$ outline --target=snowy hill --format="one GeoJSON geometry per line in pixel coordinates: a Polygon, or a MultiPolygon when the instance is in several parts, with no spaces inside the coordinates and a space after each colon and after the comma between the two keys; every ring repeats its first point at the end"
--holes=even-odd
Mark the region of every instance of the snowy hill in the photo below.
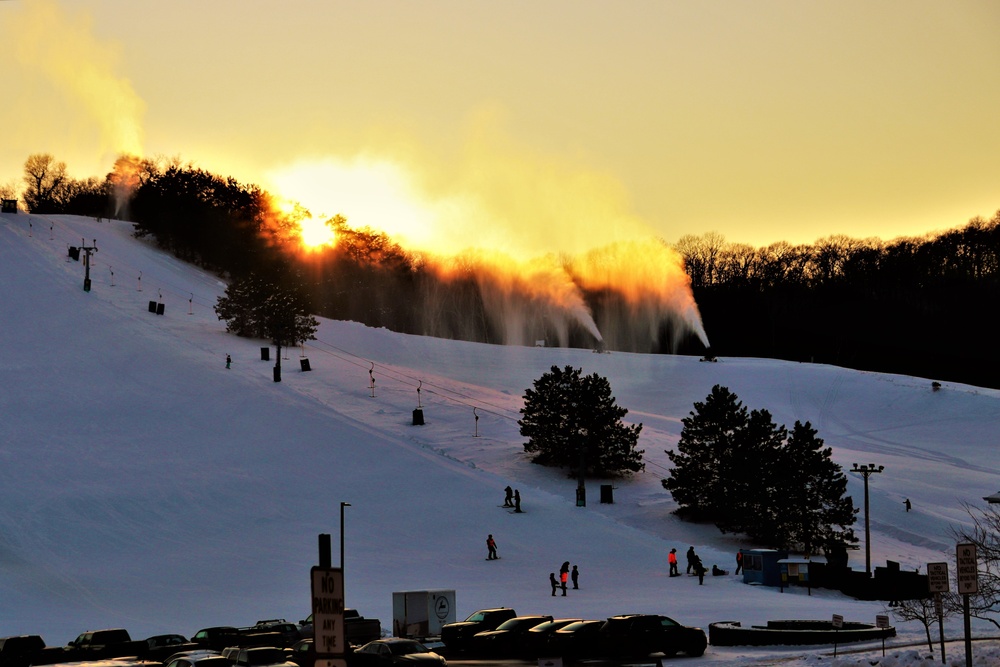
{"type": "MultiPolygon", "coordinates": [[[[132,238],[130,225],[75,217],[2,214],[0,226],[0,636],[34,633],[60,645],[87,629],[124,626],[136,637],[281,617],[296,621],[309,613],[309,568],[317,562],[317,534],[339,535],[340,502],[349,502],[345,523],[347,604],[390,627],[392,591],[444,588],[456,590],[459,618],[485,606],[510,605],[520,612],[598,618],[625,612],[656,612],[702,627],[723,619],[757,624],[773,618],[845,618],[873,622],[882,604],[855,601],[829,591],[786,591],[744,586],[735,577],[667,579],[666,553],[693,544],[705,562],[730,569],[741,541],[710,526],[685,524],[670,514],[676,505],[660,485],[684,418],[716,383],[730,387],[749,408],[767,408],[779,424],[810,420],[845,469],[855,462],[885,465],[885,473],[871,477],[872,563],[893,559],[910,569],[952,558],[952,527],[968,520],[962,506],[1000,490],[999,391],[946,383],[934,392],[929,380],[761,359],[729,359],[703,364],[698,358],[484,345],[403,335],[354,323],[323,320],[316,341],[288,352],[280,384],[259,355],[263,342],[229,336],[211,309],[226,287],[220,280],[132,238]],[[614,504],[599,504],[598,482],[588,484],[588,508],[575,507],[575,481],[526,461],[516,423],[524,389],[552,366],[569,364],[607,377],[629,420],[642,422],[647,471],[615,485],[614,504]],[[567,559],[581,568],[581,589],[564,598],[549,596],[548,575],[567,559]],[[67,257],[67,247],[85,241],[99,248],[91,259],[92,291],[82,290],[84,265],[67,257]],[[499,507],[506,484],[521,490],[525,514],[516,516],[499,507]],[[496,536],[502,560],[486,562],[486,533],[496,536]],[[419,399],[427,424],[411,425],[419,399]],[[149,301],[165,304],[162,317],[148,311],[149,301]],[[300,355],[308,357],[312,371],[300,372],[300,355]]],[[[744,665],[742,652],[710,647],[706,661],[744,665]]],[[[922,627],[899,624],[900,637],[922,640],[922,627]]],[[[856,506],[862,503],[862,479],[848,474],[856,506]]],[[[851,553],[853,567],[864,569],[864,550],[851,553]]]]}

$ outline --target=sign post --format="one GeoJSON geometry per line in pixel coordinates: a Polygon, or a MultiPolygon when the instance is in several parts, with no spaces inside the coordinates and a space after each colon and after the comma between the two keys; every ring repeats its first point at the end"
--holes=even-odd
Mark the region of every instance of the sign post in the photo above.
{"type": "Polygon", "coordinates": [[[941,594],[949,592],[950,588],[948,570],[948,564],[945,562],[927,563],[929,591],[934,595],[936,611],[938,616],[941,657],[942,664],[946,663],[943,621],[943,607],[941,594]]]}
{"type": "Polygon", "coordinates": [[[346,667],[345,654],[346,650],[344,626],[344,598],[343,573],[340,568],[312,567],[311,572],[312,602],[314,637],[314,647],[316,655],[315,667],[346,667]]]}
{"type": "MultiPolygon", "coordinates": [[[[890,627],[889,623],[889,619],[888,615],[876,615],[876,627],[880,629],[886,629],[890,627]]],[[[885,633],[882,636],[882,656],[885,657],[885,633]]]]}
{"type": "Polygon", "coordinates": [[[843,628],[843,616],[838,614],[832,614],[832,626],[835,630],[834,655],[835,658],[837,655],[839,629],[843,628]]]}
{"type": "Polygon", "coordinates": [[[958,591],[963,597],[964,628],[966,655],[966,667],[972,667],[971,629],[969,596],[978,593],[978,565],[976,545],[972,543],[959,543],[956,551],[957,573],[957,581],[958,591]]]}

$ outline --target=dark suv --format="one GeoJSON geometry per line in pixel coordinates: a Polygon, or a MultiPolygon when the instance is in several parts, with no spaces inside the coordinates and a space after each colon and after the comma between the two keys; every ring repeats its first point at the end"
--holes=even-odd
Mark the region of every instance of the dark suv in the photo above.
{"type": "Polygon", "coordinates": [[[602,653],[610,657],[620,657],[637,658],[661,652],[670,658],[681,651],[689,656],[702,656],[707,646],[707,638],[705,632],[700,628],[685,626],[666,616],[645,614],[634,614],[609,617],[600,630],[600,644],[602,653]]]}
{"type": "Polygon", "coordinates": [[[504,622],[517,616],[514,609],[508,608],[481,609],[469,616],[465,621],[447,624],[442,626],[441,639],[447,649],[459,651],[467,649],[470,645],[472,637],[477,633],[495,629],[504,622]]]}
{"type": "Polygon", "coordinates": [[[34,662],[37,655],[45,649],[45,643],[39,635],[24,635],[0,638],[0,667],[26,667],[34,662]]]}

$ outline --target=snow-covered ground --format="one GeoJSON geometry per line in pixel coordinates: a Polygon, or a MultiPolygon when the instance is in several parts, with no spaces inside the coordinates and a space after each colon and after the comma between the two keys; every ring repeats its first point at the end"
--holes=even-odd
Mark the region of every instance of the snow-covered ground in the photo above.
{"type": "MultiPolygon", "coordinates": [[[[521,612],[592,618],[632,612],[664,613],[701,628],[721,619],[757,624],[777,618],[873,620],[885,608],[825,590],[779,590],[744,585],[735,577],[666,577],[666,553],[693,545],[705,561],[731,570],[739,538],[675,519],[673,499],[660,487],[684,418],[717,382],[730,388],[751,408],[767,408],[781,424],[810,420],[845,469],[855,462],[885,465],[871,480],[872,563],[894,560],[911,569],[952,558],[953,527],[969,520],[962,507],[1000,489],[1000,451],[995,444],[1000,392],[946,382],[938,392],[924,379],[769,360],[730,358],[704,364],[697,358],[482,345],[399,334],[354,323],[323,320],[317,340],[287,353],[280,384],[260,356],[262,342],[227,335],[212,308],[225,286],[220,280],[132,238],[128,224],[73,217],[2,214],[0,224],[0,636],[35,632],[56,646],[89,629],[124,626],[136,637],[282,617],[295,621],[309,614],[309,570],[318,560],[317,534],[331,533],[337,565],[340,503],[348,502],[344,530],[347,604],[390,627],[392,591],[454,588],[460,618],[479,608],[505,604],[521,612]],[[551,366],[569,364],[607,377],[629,420],[641,421],[647,471],[614,485],[614,504],[600,504],[598,482],[589,484],[587,508],[575,506],[575,481],[525,460],[516,422],[524,390],[551,366]],[[547,576],[566,560],[579,566],[581,589],[551,598],[547,576]],[[84,265],[67,257],[67,246],[95,241],[91,293],[83,290],[84,265]],[[500,507],[507,484],[520,490],[525,512],[517,516],[500,507]],[[501,560],[486,561],[486,534],[496,536],[501,560]],[[419,400],[427,424],[411,425],[419,400]],[[148,302],[164,303],[164,316],[149,313],[148,302]],[[313,370],[299,370],[303,353],[313,370]]],[[[781,664],[861,665],[881,657],[881,644],[833,660],[831,648],[710,648],[700,662],[726,665],[781,664]]],[[[881,665],[932,665],[927,647],[889,649],[881,665]]],[[[974,650],[977,665],[1000,664],[998,644],[984,641],[974,650]]],[[[921,625],[895,622],[899,635],[889,646],[923,640],[921,625]]],[[[965,664],[961,644],[948,647],[949,664],[965,664]]],[[[862,480],[849,474],[855,505],[862,504],[862,480]]],[[[960,619],[946,622],[948,637],[961,637],[960,619]]],[[[853,567],[864,569],[864,550],[852,553],[853,567]]],[[[974,622],[976,635],[990,635],[991,625],[974,622]]]]}

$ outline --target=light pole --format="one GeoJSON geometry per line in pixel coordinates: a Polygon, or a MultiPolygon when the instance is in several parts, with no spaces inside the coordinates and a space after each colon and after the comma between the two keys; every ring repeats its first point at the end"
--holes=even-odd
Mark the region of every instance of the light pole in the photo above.
{"type": "Polygon", "coordinates": [[[345,507],[350,507],[352,504],[345,502],[340,502],[340,567],[343,573],[344,567],[344,527],[345,507]]]}
{"type": "Polygon", "coordinates": [[[869,500],[868,479],[873,474],[883,472],[885,466],[872,464],[862,464],[860,467],[857,463],[853,463],[851,472],[859,473],[863,476],[864,486],[865,536],[866,566],[866,573],[871,575],[870,544],[869,500]]]}

